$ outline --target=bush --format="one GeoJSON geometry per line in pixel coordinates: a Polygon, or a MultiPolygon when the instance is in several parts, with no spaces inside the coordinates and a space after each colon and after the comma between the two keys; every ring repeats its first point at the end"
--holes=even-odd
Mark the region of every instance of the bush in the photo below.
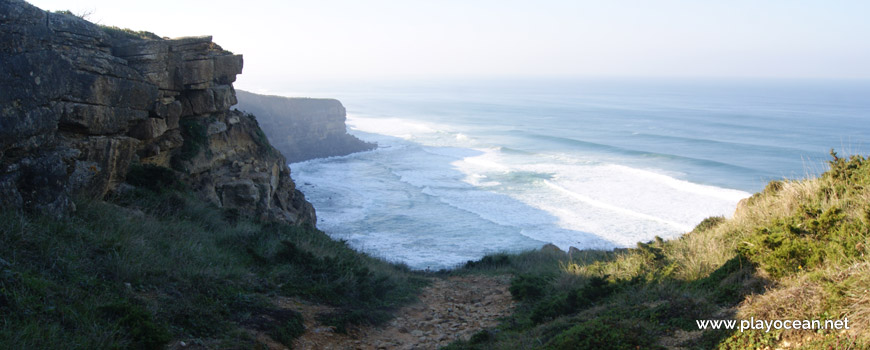
{"type": "Polygon", "coordinates": [[[182,171],[184,167],[183,162],[188,161],[194,158],[204,149],[208,147],[208,138],[206,126],[192,118],[182,118],[179,123],[182,136],[184,140],[182,146],[172,158],[171,162],[174,169],[182,171]]]}
{"type": "Polygon", "coordinates": [[[485,330],[474,333],[468,341],[472,344],[482,344],[486,343],[495,339],[492,332],[485,330]]]}
{"type": "Polygon", "coordinates": [[[477,261],[473,261],[471,260],[467,261],[463,268],[467,269],[482,268],[482,269],[503,267],[511,265],[511,258],[506,254],[497,254],[495,255],[488,255],[477,261]]]}
{"type": "Polygon", "coordinates": [[[860,253],[854,247],[864,238],[856,234],[866,230],[866,225],[859,219],[846,220],[843,208],[833,205],[824,210],[818,205],[803,204],[799,206],[791,216],[774,220],[770,223],[756,228],[754,232],[738,250],[744,255],[750,257],[774,277],[778,278],[821,266],[830,256],[856,256],[860,253]]]}
{"type": "Polygon", "coordinates": [[[293,341],[305,332],[305,328],[302,315],[296,311],[291,311],[284,320],[278,321],[278,326],[273,329],[269,332],[272,338],[290,348],[293,348],[293,341]]]}
{"type": "Polygon", "coordinates": [[[360,255],[348,251],[334,256],[318,256],[290,241],[284,240],[274,256],[273,263],[285,264],[286,268],[280,276],[280,281],[287,282],[281,291],[287,295],[298,296],[339,307],[340,311],[320,316],[320,320],[329,325],[335,326],[337,331],[346,333],[348,326],[361,324],[380,325],[391,318],[390,311],[398,304],[413,300],[413,291],[420,285],[418,279],[411,279],[400,282],[386,273],[379,273],[372,270],[360,255]]]}
{"type": "Polygon", "coordinates": [[[606,280],[606,277],[596,277],[591,277],[584,287],[564,293],[561,293],[551,297],[535,306],[531,314],[530,319],[536,324],[561,316],[575,313],[610,295],[615,289],[613,285],[606,280]]]}
{"type": "Polygon", "coordinates": [[[704,232],[716,227],[717,226],[722,223],[726,220],[723,216],[711,216],[713,217],[708,217],[701,221],[691,232],[704,232]]]}
{"type": "Polygon", "coordinates": [[[690,285],[695,288],[706,291],[712,294],[714,301],[718,303],[731,305],[737,303],[747,294],[756,291],[749,289],[745,290],[740,282],[739,284],[740,275],[751,276],[755,271],[755,264],[742,255],[738,254],[735,258],[730,259],[725,263],[706,277],[691,282],[690,285]]]}
{"type": "Polygon", "coordinates": [[[138,305],[132,304],[127,301],[122,301],[100,307],[99,310],[105,314],[109,318],[117,320],[117,323],[126,329],[131,339],[130,349],[161,349],[171,338],[165,326],[159,325],[153,320],[153,316],[138,305]]]}
{"type": "Polygon", "coordinates": [[[523,274],[512,279],[509,289],[514,300],[521,301],[535,300],[539,299],[545,294],[545,290],[549,287],[549,284],[553,277],[545,276],[523,274]]]}
{"type": "Polygon", "coordinates": [[[264,133],[261,128],[258,127],[254,129],[255,135],[254,142],[260,147],[261,151],[271,156],[277,156],[279,153],[270,143],[267,137],[264,133]]]}

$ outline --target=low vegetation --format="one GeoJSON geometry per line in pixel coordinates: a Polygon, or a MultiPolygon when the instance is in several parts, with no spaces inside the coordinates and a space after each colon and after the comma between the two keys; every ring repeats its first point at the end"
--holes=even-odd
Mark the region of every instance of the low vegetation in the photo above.
{"type": "MultiPolygon", "coordinates": [[[[217,348],[252,348],[259,333],[289,346],[304,330],[302,315],[275,302],[280,298],[291,298],[335,306],[337,312],[320,315],[321,320],[342,332],[355,325],[384,323],[396,308],[412,301],[426,281],[422,274],[355,252],[313,228],[261,222],[241,217],[237,211],[216,208],[193,198],[171,170],[147,165],[132,166],[127,181],[136,186],[104,202],[79,201],[77,214],[63,221],[9,211],[0,213],[0,341],[12,348],[161,348],[177,340],[217,348]]],[[[807,349],[862,349],[870,346],[870,260],[870,161],[860,156],[841,158],[832,152],[831,169],[817,179],[772,182],[761,192],[742,202],[732,218],[710,217],[678,239],[639,243],[635,248],[612,251],[575,251],[570,254],[554,249],[488,256],[445,274],[512,274],[510,292],[520,306],[496,328],[483,330],[467,340],[451,344],[447,349],[740,349],[785,347],[807,349]],[[849,320],[850,330],[700,330],[696,320],[752,319],[773,320],[849,320]]]]}
{"type": "MultiPolygon", "coordinates": [[[[158,40],[162,38],[152,32],[146,31],[137,31],[127,28],[122,28],[115,26],[99,25],[102,30],[112,38],[121,39],[133,39],[137,40],[142,39],[147,39],[158,40]]],[[[75,13],[69,10],[59,10],[52,13],[62,15],[74,16],[84,20],[89,20],[93,12],[87,12],[75,13]]]]}
{"type": "Polygon", "coordinates": [[[831,169],[819,178],[797,181],[773,181],[763,191],[742,202],[732,219],[717,217],[705,219],[691,232],[671,241],[656,240],[638,244],[636,248],[612,252],[582,252],[573,256],[551,250],[512,255],[493,255],[467,265],[456,273],[510,273],[514,275],[510,291],[520,305],[515,313],[497,328],[480,333],[468,341],[451,344],[450,349],[657,349],[674,348],[697,349],[731,349],[772,348],[785,345],[805,349],[862,349],[870,346],[870,263],[868,259],[870,238],[870,161],[860,156],[841,158],[832,152],[831,169]],[[696,320],[750,318],[768,320],[849,320],[851,330],[770,330],[699,330],[696,320]]]}
{"type": "Polygon", "coordinates": [[[172,168],[178,170],[184,170],[184,162],[191,160],[202,152],[209,152],[208,146],[208,140],[207,129],[204,123],[192,118],[185,118],[180,120],[179,125],[184,142],[182,146],[172,158],[172,168]]]}
{"type": "Polygon", "coordinates": [[[0,214],[0,344],[5,348],[36,349],[105,349],[112,348],[157,349],[177,340],[214,348],[252,348],[259,332],[289,346],[304,330],[300,313],[278,306],[277,298],[295,298],[334,306],[337,313],[322,315],[323,320],[341,330],[360,324],[377,324],[389,319],[391,311],[412,300],[425,281],[402,266],[389,264],[354,251],[313,228],[260,222],[241,217],[234,210],[222,210],[195,199],[168,169],[144,165],[133,166],[127,181],[138,186],[106,201],[78,201],[76,214],[64,220],[6,211],[0,214]]]}
{"type": "Polygon", "coordinates": [[[127,28],[121,28],[116,26],[112,26],[100,25],[100,28],[107,34],[111,37],[115,38],[119,38],[137,40],[141,39],[158,40],[162,39],[161,37],[152,32],[146,31],[137,31],[127,28]]]}

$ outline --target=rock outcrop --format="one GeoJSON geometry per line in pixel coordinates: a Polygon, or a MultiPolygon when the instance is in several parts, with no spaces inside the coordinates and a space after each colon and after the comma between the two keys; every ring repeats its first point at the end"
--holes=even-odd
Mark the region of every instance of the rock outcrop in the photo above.
{"type": "Polygon", "coordinates": [[[71,197],[103,198],[123,183],[131,163],[151,164],[174,168],[201,196],[222,207],[235,208],[241,212],[299,224],[315,222],[313,208],[295,188],[286,160],[268,142],[254,117],[230,109],[237,101],[232,84],[242,69],[242,56],[223,50],[208,37],[163,39],[96,25],[70,14],[45,12],[21,0],[0,0],[0,176],[0,207],[13,207],[60,216],[75,208],[71,197]]]}
{"type": "Polygon", "coordinates": [[[336,99],[292,98],[254,94],[239,90],[237,94],[238,98],[238,109],[253,114],[263,126],[266,134],[276,148],[282,152],[290,163],[312,159],[344,155],[376,148],[375,144],[365,142],[347,133],[345,107],[336,99]]]}

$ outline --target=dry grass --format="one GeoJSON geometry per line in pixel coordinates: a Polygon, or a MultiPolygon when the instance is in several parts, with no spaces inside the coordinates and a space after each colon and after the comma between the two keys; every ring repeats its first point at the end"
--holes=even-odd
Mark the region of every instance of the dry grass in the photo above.
{"type": "Polygon", "coordinates": [[[774,253],[777,242],[768,241],[767,232],[781,232],[797,242],[806,242],[810,253],[820,257],[820,261],[806,258],[807,265],[789,265],[787,260],[763,260],[758,256],[746,257],[760,266],[751,276],[733,273],[721,280],[721,285],[756,284],[739,289],[763,292],[746,295],[736,308],[738,319],[752,318],[769,320],[786,319],[849,319],[851,330],[843,334],[828,332],[817,334],[804,331],[783,332],[779,336],[803,348],[812,349],[834,347],[845,337],[859,344],[870,344],[870,232],[870,164],[859,158],[835,159],[831,164],[835,169],[818,178],[799,180],[774,181],[763,191],[740,202],[732,218],[725,220],[712,220],[677,239],[664,242],[652,242],[617,254],[614,259],[586,264],[569,262],[560,265],[562,272],[578,276],[610,276],[611,280],[631,280],[640,277],[648,281],[682,281],[689,284],[709,277],[741,251],[774,253]],[[784,266],[787,270],[767,271],[765,266],[784,266]],[[825,217],[829,212],[835,214],[836,218],[825,217]],[[760,243],[772,245],[761,249],[760,243]],[[814,340],[807,343],[807,335],[814,340]]]}
{"type": "MultiPolygon", "coordinates": [[[[870,261],[839,269],[838,273],[835,268],[813,275],[807,274],[780,281],[779,285],[762,294],[748,296],[739,306],[737,317],[741,319],[749,319],[782,320],[789,319],[808,320],[825,319],[838,320],[849,319],[850,329],[843,335],[865,343],[870,342],[870,333],[868,329],[870,322],[870,261]],[[819,278],[824,275],[831,278],[819,278]]],[[[782,331],[782,338],[794,344],[802,344],[811,349],[814,343],[805,340],[819,338],[815,337],[807,338],[807,332],[798,330],[782,331]]]]}
{"type": "Polygon", "coordinates": [[[744,300],[739,307],[737,316],[741,319],[748,319],[752,317],[765,320],[788,319],[811,319],[823,313],[825,305],[824,290],[820,284],[811,281],[804,275],[799,281],[788,283],[788,288],[780,285],[773,288],[762,294],[751,295],[744,300]]]}
{"type": "MultiPolygon", "coordinates": [[[[669,261],[678,261],[679,265],[671,277],[681,280],[690,281],[705,277],[733,257],[738,245],[745,242],[745,238],[750,235],[755,227],[765,226],[777,219],[791,215],[802,203],[813,200],[821,185],[820,179],[778,182],[779,191],[767,190],[741,202],[731,218],[712,228],[700,231],[697,229],[662,245],[663,253],[669,261]]],[[[613,261],[588,264],[569,263],[563,264],[562,270],[569,273],[588,276],[597,276],[608,275],[616,278],[629,279],[643,273],[644,256],[638,250],[631,250],[617,256],[613,261]]],[[[827,207],[838,204],[838,198],[832,198],[827,207]]]]}
{"type": "Polygon", "coordinates": [[[613,278],[624,279],[629,279],[639,276],[643,271],[644,259],[641,255],[631,251],[629,251],[617,256],[614,260],[607,262],[598,261],[588,264],[569,262],[560,263],[561,270],[570,274],[589,277],[596,276],[609,276],[613,278]]]}
{"type": "Polygon", "coordinates": [[[837,317],[848,318],[853,326],[852,333],[862,335],[864,341],[870,341],[870,308],[870,261],[853,265],[837,274],[835,278],[841,285],[845,286],[841,302],[843,313],[837,317]]]}

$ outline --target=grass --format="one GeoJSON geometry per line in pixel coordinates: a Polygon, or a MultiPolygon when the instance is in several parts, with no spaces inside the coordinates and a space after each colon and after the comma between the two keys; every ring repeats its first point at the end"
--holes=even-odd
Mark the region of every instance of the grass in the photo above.
{"type": "Polygon", "coordinates": [[[111,36],[117,38],[121,38],[137,40],[145,39],[154,40],[158,40],[162,39],[161,37],[152,32],[146,31],[137,31],[127,28],[122,28],[115,26],[100,25],[100,28],[105,32],[111,36]]]}
{"type": "Polygon", "coordinates": [[[275,297],[295,297],[335,306],[345,317],[321,316],[339,329],[367,323],[376,324],[391,318],[391,311],[412,300],[425,281],[402,266],[390,264],[353,251],[344,242],[334,241],[316,229],[250,220],[199,201],[172,178],[168,169],[143,166],[131,169],[133,181],[146,181],[137,188],[109,201],[77,201],[77,213],[63,221],[6,210],[0,214],[0,342],[10,348],[53,348],[76,349],[115,348],[160,349],[173,339],[216,348],[250,348],[256,344],[249,330],[266,333],[288,346],[303,330],[300,313],[280,308],[273,301],[275,297]]]}
{"type": "MultiPolygon", "coordinates": [[[[146,31],[137,31],[127,28],[121,28],[116,26],[98,25],[105,33],[114,38],[137,39],[139,40],[144,39],[158,40],[162,38],[152,32],[146,31]]],[[[69,10],[59,10],[52,12],[56,14],[74,16],[84,20],[88,20],[94,12],[87,12],[75,13],[69,10]]]]}
{"type": "Polygon", "coordinates": [[[689,349],[750,349],[773,348],[786,341],[805,349],[860,349],[870,347],[870,294],[870,260],[870,161],[860,156],[841,158],[832,152],[829,171],[815,179],[771,182],[764,190],[741,203],[732,219],[716,217],[706,219],[690,232],[677,239],[666,241],[660,239],[638,244],[636,248],[611,252],[584,252],[578,256],[549,251],[529,252],[518,255],[493,255],[467,265],[457,273],[514,273],[510,291],[519,304],[515,312],[498,327],[472,339],[451,344],[448,349],[656,349],[678,347],[689,349]],[[700,319],[849,319],[852,328],[845,332],[826,330],[751,331],[699,330],[694,320],[700,319]]]}
{"type": "MultiPolygon", "coordinates": [[[[261,332],[289,346],[304,330],[300,313],[275,306],[275,297],[295,297],[334,306],[338,312],[318,316],[341,332],[355,325],[384,323],[396,308],[411,301],[426,282],[421,275],[354,251],[312,228],[252,221],[231,210],[220,210],[195,199],[168,169],[134,165],[128,180],[139,187],[107,202],[78,201],[78,212],[65,221],[7,211],[0,213],[0,343],[13,348],[161,348],[175,339],[217,348],[248,348],[256,345],[250,330],[261,332]]],[[[859,156],[843,159],[832,153],[831,169],[816,179],[771,182],[763,191],[742,202],[732,218],[711,217],[678,239],[644,242],[631,249],[566,253],[550,249],[514,254],[494,254],[444,274],[513,274],[510,290],[519,307],[496,328],[480,331],[469,340],[452,343],[447,349],[732,349],[773,348],[787,341],[803,349],[860,349],[870,347],[870,260],[870,162],[859,156]],[[788,330],[765,331],[699,330],[694,320],[705,319],[850,319],[849,332],[788,330]]]]}

